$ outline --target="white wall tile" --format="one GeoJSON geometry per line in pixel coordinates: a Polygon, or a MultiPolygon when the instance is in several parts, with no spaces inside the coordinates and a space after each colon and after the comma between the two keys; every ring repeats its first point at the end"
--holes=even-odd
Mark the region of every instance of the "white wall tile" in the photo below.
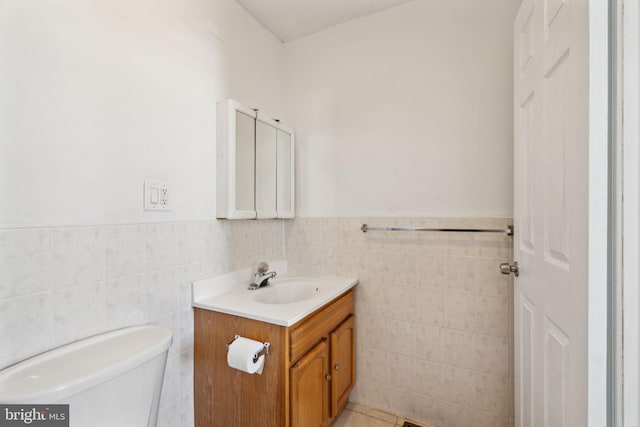
{"type": "Polygon", "coordinates": [[[146,253],[146,266],[147,272],[152,271],[165,270],[178,265],[176,224],[172,223],[159,223],[157,224],[146,224],[145,229],[146,253]]]}
{"type": "Polygon", "coordinates": [[[443,360],[448,364],[463,368],[472,369],[476,366],[476,353],[474,350],[476,342],[474,334],[470,332],[451,329],[444,329],[442,333],[443,349],[443,360]]]}
{"type": "Polygon", "coordinates": [[[168,315],[177,311],[178,304],[179,290],[177,279],[177,270],[172,268],[167,270],[155,271],[148,273],[145,281],[147,309],[147,318],[152,319],[168,315]]]}
{"type": "Polygon", "coordinates": [[[416,357],[416,329],[417,325],[415,323],[393,320],[387,320],[387,334],[386,347],[387,351],[403,355],[416,357]]]}
{"type": "Polygon", "coordinates": [[[107,329],[111,330],[129,326],[144,324],[146,317],[146,299],[145,276],[141,274],[108,281],[106,283],[105,293],[106,303],[106,315],[107,329]]]}
{"type": "Polygon", "coordinates": [[[474,330],[477,321],[475,307],[476,299],[474,295],[470,294],[455,292],[447,292],[444,297],[445,311],[445,327],[453,329],[468,331],[474,330]]]}
{"type": "Polygon", "coordinates": [[[188,351],[193,349],[194,343],[194,316],[192,308],[188,308],[179,312],[180,332],[180,352],[188,351]]]}
{"type": "Polygon", "coordinates": [[[416,356],[417,358],[435,362],[443,363],[445,359],[444,329],[442,328],[419,324],[416,327],[416,356]]]}
{"type": "Polygon", "coordinates": [[[444,398],[441,371],[443,365],[425,360],[418,359],[416,362],[416,371],[415,381],[413,385],[410,389],[420,394],[427,395],[436,398],[444,398]]]}
{"type": "Polygon", "coordinates": [[[0,298],[6,298],[40,292],[51,289],[52,273],[52,256],[51,229],[8,229],[0,231],[0,284],[0,298]]]}
{"type": "Polygon", "coordinates": [[[151,319],[149,323],[156,324],[160,326],[164,326],[172,331],[172,343],[169,349],[169,353],[168,354],[170,358],[176,356],[180,353],[180,332],[181,334],[179,317],[177,313],[173,313],[165,316],[154,319],[151,319]]]}
{"type": "Polygon", "coordinates": [[[285,224],[285,249],[291,272],[316,274],[320,265],[330,274],[331,262],[308,262],[323,258],[328,250],[337,253],[336,274],[348,272],[361,278],[356,293],[356,311],[359,317],[357,352],[357,385],[351,397],[365,404],[412,417],[439,427],[468,426],[470,406],[483,421],[494,418],[500,424],[506,419],[498,403],[512,406],[509,400],[505,402],[502,389],[487,381],[481,382],[483,393],[491,394],[477,403],[476,375],[489,374],[509,380],[513,375],[509,358],[514,344],[506,338],[512,333],[510,281],[498,273],[498,265],[512,241],[505,236],[474,237],[473,233],[403,233],[381,232],[362,233],[358,231],[362,222],[374,226],[402,226],[488,228],[506,227],[510,219],[438,218],[340,218],[298,218],[285,224]]]}
{"type": "Polygon", "coordinates": [[[21,360],[49,349],[54,345],[53,335],[54,327],[54,304],[52,292],[44,292],[0,300],[0,338],[3,344],[0,348],[0,369],[21,360]]]}
{"type": "Polygon", "coordinates": [[[193,389],[194,379],[194,365],[193,350],[189,350],[180,354],[179,364],[180,364],[180,395],[186,395],[191,393],[193,389]]]}
{"type": "Polygon", "coordinates": [[[509,349],[512,345],[509,337],[500,337],[485,335],[475,335],[475,353],[474,357],[475,363],[474,369],[477,371],[507,378],[510,373],[510,353],[509,349]]]}
{"type": "Polygon", "coordinates": [[[510,427],[514,425],[513,420],[511,420],[507,417],[503,417],[487,412],[469,408],[465,408],[464,413],[464,427],[510,427]]]}
{"type": "Polygon", "coordinates": [[[145,273],[145,252],[146,248],[145,237],[145,227],[142,225],[121,225],[104,227],[106,254],[106,277],[108,280],[132,275],[145,273]]]}
{"type": "Polygon", "coordinates": [[[415,380],[416,360],[412,357],[404,356],[399,354],[389,353],[389,380],[388,384],[399,389],[409,389],[415,380]]]}
{"type": "Polygon", "coordinates": [[[440,371],[442,392],[442,396],[446,401],[468,406],[474,405],[476,396],[474,388],[475,382],[475,372],[470,370],[453,366],[443,365],[440,371]]]}
{"type": "Polygon", "coordinates": [[[160,404],[160,408],[164,408],[177,402],[179,396],[180,378],[180,373],[179,356],[168,357],[166,364],[162,386],[160,404]]]}
{"type": "Polygon", "coordinates": [[[445,286],[445,275],[444,262],[445,258],[441,256],[436,256],[429,254],[425,254],[423,249],[419,249],[416,261],[416,267],[417,281],[420,288],[442,290],[445,286]]]}
{"type": "Polygon", "coordinates": [[[184,222],[176,225],[176,229],[178,250],[178,265],[182,265],[202,262],[204,259],[205,250],[204,225],[200,222],[184,222]]]}
{"type": "Polygon", "coordinates": [[[104,281],[105,277],[105,243],[103,230],[99,227],[66,227],[53,229],[53,284],[54,288],[83,285],[104,281]]]}
{"type": "Polygon", "coordinates": [[[442,402],[423,394],[409,393],[408,395],[410,411],[407,415],[409,418],[427,423],[438,427],[445,425],[441,423],[439,408],[442,402]]]}
{"type": "Polygon", "coordinates": [[[182,427],[192,427],[195,425],[194,406],[194,398],[193,393],[191,388],[190,390],[185,392],[181,392],[179,406],[179,414],[180,418],[179,425],[182,427]]]}
{"type": "Polygon", "coordinates": [[[446,278],[445,288],[451,291],[469,293],[475,293],[476,282],[475,273],[475,258],[471,257],[446,257],[444,263],[444,274],[446,278]]]}
{"type": "Polygon", "coordinates": [[[475,398],[474,407],[477,409],[483,410],[495,415],[506,418],[510,416],[511,412],[510,407],[512,401],[510,397],[510,381],[506,378],[480,373],[475,373],[475,390],[476,394],[475,398]]]}
{"type": "Polygon", "coordinates": [[[157,424],[157,427],[174,427],[178,425],[179,419],[179,403],[176,401],[171,404],[166,406],[159,409],[157,424]]]}
{"type": "Polygon", "coordinates": [[[374,349],[370,349],[366,351],[366,356],[363,361],[364,363],[358,367],[357,372],[361,369],[362,377],[371,381],[379,382],[385,384],[390,383],[389,378],[389,363],[390,357],[388,352],[374,349]]]}
{"type": "Polygon", "coordinates": [[[389,292],[388,298],[387,300],[390,306],[390,312],[393,319],[412,322],[417,322],[417,316],[418,302],[415,297],[416,289],[405,287],[395,287],[393,288],[388,288],[389,292]]]}
{"type": "Polygon", "coordinates": [[[438,411],[442,425],[442,426],[453,427],[464,427],[464,407],[458,404],[453,403],[449,402],[439,402],[438,411]]]}
{"type": "Polygon", "coordinates": [[[368,316],[364,326],[366,339],[371,348],[380,350],[387,351],[389,347],[388,341],[389,337],[388,336],[389,327],[387,319],[380,317],[368,316]]]}
{"type": "Polygon", "coordinates": [[[478,333],[503,337],[509,336],[509,323],[510,322],[508,306],[508,302],[506,298],[499,298],[483,296],[478,296],[476,302],[476,322],[474,330],[478,333]]]}
{"type": "Polygon", "coordinates": [[[101,282],[96,284],[68,287],[53,291],[54,305],[54,345],[59,346],[106,331],[106,309],[105,284],[101,282]]]}
{"type": "Polygon", "coordinates": [[[501,274],[499,268],[500,263],[510,261],[510,258],[479,258],[475,260],[476,290],[478,295],[501,297],[508,297],[512,282],[511,276],[501,274]]]}
{"type": "Polygon", "coordinates": [[[416,316],[417,322],[425,325],[441,327],[445,326],[445,294],[443,291],[433,290],[415,290],[415,297],[417,304],[416,311],[416,316]]]}
{"type": "Polygon", "coordinates": [[[191,307],[192,303],[192,282],[199,279],[211,277],[215,274],[215,268],[211,267],[210,271],[203,271],[203,264],[189,264],[191,265],[179,266],[177,272],[178,277],[177,279],[179,283],[178,286],[179,297],[177,310],[183,310],[191,307]]]}

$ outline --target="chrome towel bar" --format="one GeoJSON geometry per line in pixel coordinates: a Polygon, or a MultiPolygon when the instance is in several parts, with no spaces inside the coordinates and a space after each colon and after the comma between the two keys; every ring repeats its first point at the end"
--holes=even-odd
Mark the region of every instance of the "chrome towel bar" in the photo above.
{"type": "Polygon", "coordinates": [[[503,233],[509,236],[513,236],[514,232],[514,228],[513,225],[509,225],[506,229],[477,229],[455,228],[431,228],[409,227],[370,227],[366,224],[362,224],[361,231],[365,233],[369,231],[403,231],[436,232],[459,232],[482,233],[503,233]]]}

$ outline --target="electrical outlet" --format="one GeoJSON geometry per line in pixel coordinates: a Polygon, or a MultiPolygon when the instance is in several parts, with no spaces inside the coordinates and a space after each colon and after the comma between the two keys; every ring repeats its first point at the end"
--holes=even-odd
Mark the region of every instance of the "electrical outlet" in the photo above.
{"type": "Polygon", "coordinates": [[[170,190],[170,183],[150,180],[144,180],[144,210],[153,211],[171,211],[170,190]]]}

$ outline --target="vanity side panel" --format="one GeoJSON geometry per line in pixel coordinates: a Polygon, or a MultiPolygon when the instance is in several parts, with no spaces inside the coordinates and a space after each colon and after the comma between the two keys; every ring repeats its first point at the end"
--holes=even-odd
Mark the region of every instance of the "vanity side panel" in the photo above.
{"type": "Polygon", "coordinates": [[[194,386],[196,427],[258,426],[271,427],[289,426],[289,394],[287,385],[289,380],[288,359],[289,361],[287,331],[285,327],[202,309],[194,308],[194,386]],[[226,344],[232,341],[236,334],[256,340],[270,342],[270,356],[266,357],[264,369],[262,375],[245,373],[229,367],[226,360],[227,353],[226,344]]]}

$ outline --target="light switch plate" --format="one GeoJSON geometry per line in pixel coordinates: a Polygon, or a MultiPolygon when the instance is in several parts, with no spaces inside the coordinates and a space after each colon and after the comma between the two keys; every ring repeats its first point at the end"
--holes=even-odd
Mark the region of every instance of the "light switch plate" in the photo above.
{"type": "Polygon", "coordinates": [[[144,180],[144,210],[151,211],[171,211],[171,198],[170,183],[152,180],[144,180]]]}

